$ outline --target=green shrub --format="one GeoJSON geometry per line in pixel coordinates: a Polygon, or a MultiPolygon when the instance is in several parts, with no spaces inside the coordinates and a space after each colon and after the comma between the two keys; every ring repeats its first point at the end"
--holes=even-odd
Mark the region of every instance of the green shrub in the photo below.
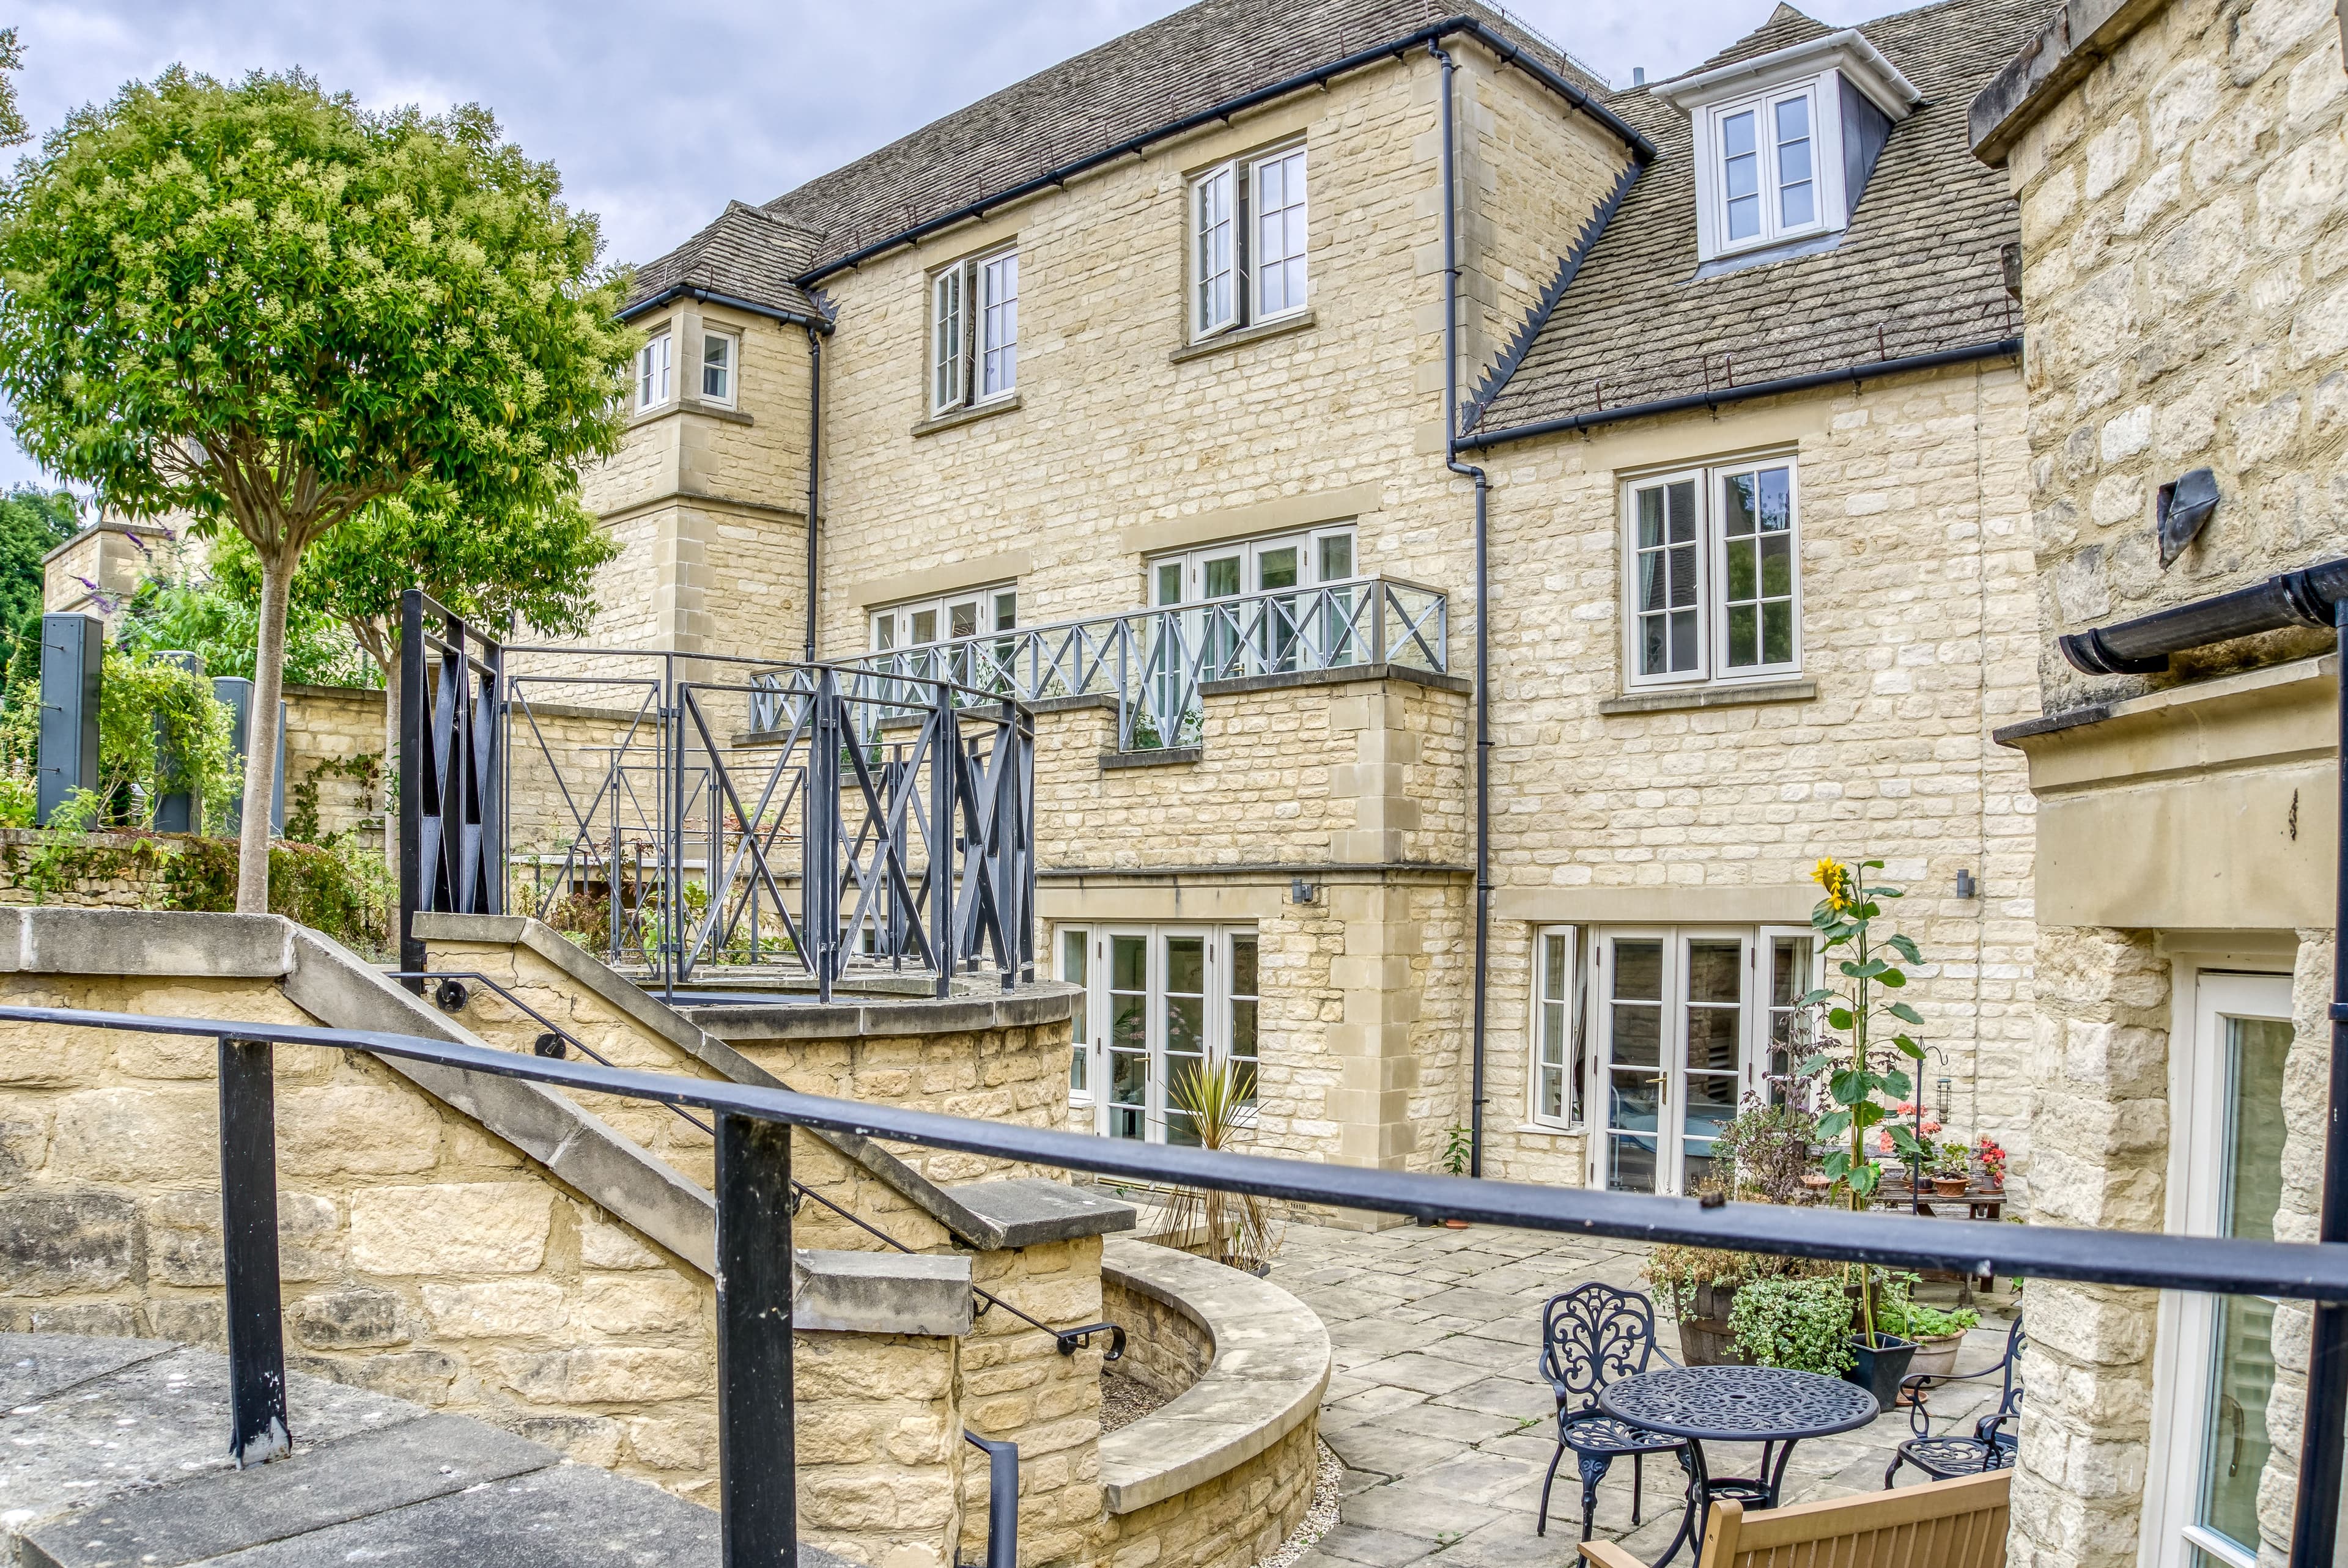
{"type": "Polygon", "coordinates": [[[1737,1292],[1729,1322],[1738,1348],[1755,1364],[1786,1368],[1832,1376],[1839,1374],[1854,1363],[1849,1346],[1852,1321],[1851,1303],[1839,1278],[1757,1279],[1744,1284],[1737,1292]]]}
{"type": "MultiPolygon", "coordinates": [[[[313,927],[369,958],[387,958],[392,949],[396,886],[383,856],[338,835],[322,845],[280,841],[271,850],[271,912],[313,927]]],[[[236,839],[205,837],[181,841],[163,868],[162,907],[176,910],[226,913],[234,909],[240,855],[236,839]]]]}

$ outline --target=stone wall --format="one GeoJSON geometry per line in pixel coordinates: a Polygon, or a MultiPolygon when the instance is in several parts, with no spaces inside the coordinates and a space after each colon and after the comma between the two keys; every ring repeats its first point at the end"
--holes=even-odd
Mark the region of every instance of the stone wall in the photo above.
{"type": "MultiPolygon", "coordinates": [[[[2174,0],[2141,6],[2075,4],[2065,12],[2066,33],[2040,52],[2038,87],[2017,67],[1973,110],[1977,146],[2007,167],[2022,209],[2041,621],[2050,635],[2148,612],[2340,554],[2348,538],[2348,162],[2339,151],[2348,94],[2333,10],[2317,0],[2174,0]],[[2153,529],[2157,487],[2201,466],[2215,470],[2222,500],[2198,539],[2164,569],[2153,529]]],[[[2167,677],[2091,676],[2070,669],[2048,637],[2041,656],[2048,712],[2297,650],[2287,635],[2174,661],[2167,677]]]]}
{"type": "Polygon", "coordinates": [[[381,845],[383,815],[390,796],[390,773],[396,753],[386,736],[386,695],[381,689],[355,689],[294,684],[286,687],[285,794],[288,829],[298,826],[305,791],[314,792],[315,837],[355,830],[366,845],[381,845]]]}
{"type": "Polygon", "coordinates": [[[1122,1278],[1112,1274],[1102,1281],[1104,1316],[1126,1327],[1128,1337],[1126,1352],[1116,1365],[1118,1372],[1165,1400],[1191,1388],[1212,1362],[1215,1343],[1203,1326],[1178,1307],[1128,1286],[1122,1278]]]}

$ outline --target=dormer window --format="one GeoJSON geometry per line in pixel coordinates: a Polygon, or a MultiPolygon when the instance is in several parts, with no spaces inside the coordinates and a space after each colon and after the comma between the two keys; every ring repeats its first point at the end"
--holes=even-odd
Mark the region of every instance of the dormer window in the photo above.
{"type": "Polygon", "coordinates": [[[1659,85],[1653,90],[1690,112],[1696,169],[1699,261],[1722,267],[1828,246],[1849,224],[1892,125],[1910,113],[1921,98],[1915,88],[1857,29],[1845,31],[1659,85]]]}

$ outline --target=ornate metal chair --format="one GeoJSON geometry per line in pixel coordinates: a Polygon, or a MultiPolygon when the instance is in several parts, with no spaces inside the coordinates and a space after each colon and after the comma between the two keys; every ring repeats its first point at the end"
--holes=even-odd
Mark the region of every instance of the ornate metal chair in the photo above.
{"type": "Polygon", "coordinates": [[[1900,1464],[1912,1464],[1936,1481],[2011,1468],[2018,1443],[2017,1425],[2024,1396],[2018,1358],[2027,1341],[2019,1315],[2010,1329],[2003,1356],[1993,1365],[1972,1373],[1945,1375],[1914,1374],[1903,1379],[1900,1386],[1909,1405],[1910,1426],[1916,1436],[1900,1443],[1885,1472],[1885,1489],[1892,1488],[1900,1464]],[[1933,1435],[1922,1395],[1933,1388],[1995,1375],[2001,1378],[2001,1396],[1995,1410],[1975,1421],[1972,1435],[1933,1435]]]}
{"type": "Polygon", "coordinates": [[[1656,1346],[1652,1302],[1642,1294],[1592,1282],[1551,1297],[1544,1307],[1540,1370],[1555,1394],[1559,1440],[1544,1481],[1536,1534],[1546,1535],[1550,1491],[1560,1462],[1570,1449],[1575,1453],[1582,1483],[1582,1541],[1592,1536],[1597,1488],[1615,1460],[1627,1455],[1634,1460],[1632,1525],[1640,1523],[1644,1453],[1684,1450],[1685,1440],[1636,1428],[1606,1414],[1597,1402],[1600,1392],[1612,1382],[1645,1371],[1652,1357],[1677,1365],[1656,1346]]]}

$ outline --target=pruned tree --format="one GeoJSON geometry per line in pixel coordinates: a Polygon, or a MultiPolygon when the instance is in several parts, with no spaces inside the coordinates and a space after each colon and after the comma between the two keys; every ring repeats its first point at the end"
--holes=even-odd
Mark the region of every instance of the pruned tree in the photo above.
{"type": "MultiPolygon", "coordinates": [[[[581,463],[617,449],[621,388],[635,335],[615,320],[623,281],[599,272],[597,222],[563,206],[557,172],[502,140],[493,117],[476,106],[429,118],[412,108],[376,114],[298,72],[225,83],[177,68],[68,118],[0,193],[0,386],[17,407],[19,441],[53,473],[87,482],[128,516],[186,512],[208,530],[232,529],[251,545],[261,567],[259,637],[245,798],[270,798],[288,600],[305,549],[392,497],[449,517],[514,517],[574,503],[581,463]]],[[[237,908],[267,909],[268,813],[244,813],[237,908]]]]}

